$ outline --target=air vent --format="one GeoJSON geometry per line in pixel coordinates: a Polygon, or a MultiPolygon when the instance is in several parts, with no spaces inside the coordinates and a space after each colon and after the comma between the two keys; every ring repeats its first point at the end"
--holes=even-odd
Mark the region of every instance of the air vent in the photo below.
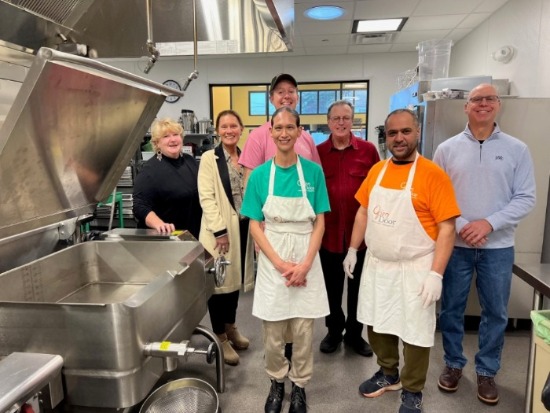
{"type": "Polygon", "coordinates": [[[396,33],[381,33],[359,34],[354,35],[355,44],[360,45],[379,44],[390,43],[394,38],[396,33]]]}

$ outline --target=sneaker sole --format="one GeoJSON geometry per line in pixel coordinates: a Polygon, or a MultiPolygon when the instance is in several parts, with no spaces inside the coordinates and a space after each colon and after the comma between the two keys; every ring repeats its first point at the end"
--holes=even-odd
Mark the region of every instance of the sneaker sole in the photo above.
{"type": "Polygon", "coordinates": [[[367,393],[361,393],[364,397],[369,398],[374,398],[378,397],[382,395],[387,391],[395,391],[399,390],[403,387],[402,386],[401,382],[398,382],[398,383],[384,387],[375,392],[366,394],[367,393]]]}
{"type": "Polygon", "coordinates": [[[478,393],[477,395],[478,399],[484,403],[485,403],[489,405],[495,405],[498,403],[499,399],[498,397],[495,399],[488,399],[481,397],[478,393]]]}
{"type": "Polygon", "coordinates": [[[441,384],[442,383],[438,381],[438,388],[442,391],[449,393],[452,393],[457,391],[458,389],[458,384],[454,387],[447,387],[441,384]]]}

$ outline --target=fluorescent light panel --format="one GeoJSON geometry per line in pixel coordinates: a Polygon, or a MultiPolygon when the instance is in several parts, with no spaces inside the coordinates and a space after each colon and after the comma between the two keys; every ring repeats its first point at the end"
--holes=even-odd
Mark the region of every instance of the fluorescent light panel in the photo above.
{"type": "Polygon", "coordinates": [[[387,19],[365,20],[355,20],[354,23],[352,33],[370,33],[385,32],[400,31],[404,25],[407,19],[405,18],[396,18],[392,19],[387,19]]]}

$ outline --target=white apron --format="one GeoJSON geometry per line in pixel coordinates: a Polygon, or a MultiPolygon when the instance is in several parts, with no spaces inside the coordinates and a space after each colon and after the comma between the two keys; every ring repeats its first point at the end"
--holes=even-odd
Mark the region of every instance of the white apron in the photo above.
{"type": "MultiPolygon", "coordinates": [[[[329,314],[329,305],[320,260],[318,252],[307,276],[307,287],[289,287],[285,285],[286,279],[276,270],[271,262],[264,254],[260,253],[258,259],[257,276],[253,304],[252,314],[260,319],[270,321],[278,321],[294,318],[316,318],[323,317],[329,314]]],[[[298,157],[297,168],[302,193],[302,197],[292,198],[273,196],[275,165],[272,160],[269,182],[268,196],[262,210],[265,218],[265,235],[272,246],[282,259],[286,261],[301,262],[306,256],[316,215],[307,198],[306,186],[300,161],[298,157]]]]}
{"type": "Polygon", "coordinates": [[[404,342],[423,347],[433,347],[436,320],[434,304],[423,310],[421,298],[418,293],[431,268],[435,243],[422,226],[413,207],[411,189],[418,158],[417,154],[408,176],[406,187],[402,190],[384,188],[379,185],[391,159],[385,163],[370,194],[369,200],[367,228],[365,238],[368,249],[364,263],[360,286],[357,319],[364,324],[373,326],[375,332],[399,336],[404,342]]]}

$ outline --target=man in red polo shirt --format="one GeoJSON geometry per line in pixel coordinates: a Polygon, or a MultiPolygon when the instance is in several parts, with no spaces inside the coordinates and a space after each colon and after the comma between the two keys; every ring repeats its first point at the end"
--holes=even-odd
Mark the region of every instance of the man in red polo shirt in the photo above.
{"type": "Polygon", "coordinates": [[[345,258],[349,247],[355,216],[359,207],[355,194],[366,177],[371,167],[380,160],[376,147],[371,143],[353,135],[351,131],[353,124],[354,109],[351,103],[344,100],[333,102],[328,110],[327,119],[331,134],[327,140],[317,146],[326,180],[331,209],[325,216],[325,231],[320,251],[320,255],[329,301],[330,313],[325,322],[329,332],[320,344],[320,351],[324,353],[332,353],[337,350],[342,340],[360,355],[370,357],[373,353],[371,347],[362,337],[363,324],[356,320],[358,294],[362,269],[366,251],[366,247],[363,241],[357,252],[357,264],[353,273],[353,279],[348,279],[347,298],[347,319],[342,308],[342,299],[346,277],[341,263],[345,258]]]}

